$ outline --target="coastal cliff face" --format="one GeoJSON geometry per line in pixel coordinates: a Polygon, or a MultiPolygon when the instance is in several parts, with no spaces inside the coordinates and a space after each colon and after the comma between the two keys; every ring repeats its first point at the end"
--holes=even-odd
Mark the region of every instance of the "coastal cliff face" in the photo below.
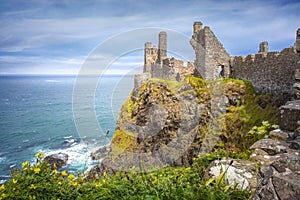
{"type": "Polygon", "coordinates": [[[95,174],[105,168],[106,172],[112,171],[125,170],[134,167],[139,170],[146,170],[169,165],[186,166],[191,164],[194,158],[198,156],[201,152],[206,153],[215,148],[224,148],[229,152],[242,152],[249,148],[250,145],[260,138],[252,137],[247,134],[251,127],[261,124],[262,121],[267,120],[271,123],[276,123],[277,117],[277,109],[270,97],[265,95],[257,95],[249,82],[239,80],[225,79],[207,82],[200,78],[190,76],[185,78],[182,82],[152,78],[145,82],[139,89],[139,93],[136,96],[130,95],[120,110],[116,131],[111,141],[109,154],[102,161],[101,166],[91,171],[95,174]]]}

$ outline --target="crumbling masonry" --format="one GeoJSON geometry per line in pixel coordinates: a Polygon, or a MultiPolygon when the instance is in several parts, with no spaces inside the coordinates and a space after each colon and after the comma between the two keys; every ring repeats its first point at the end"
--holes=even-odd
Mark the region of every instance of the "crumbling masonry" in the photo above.
{"type": "Polygon", "coordinates": [[[279,52],[268,52],[268,42],[265,41],[260,44],[258,53],[249,55],[245,57],[241,56],[230,56],[211,30],[206,25],[203,29],[201,22],[194,22],[194,32],[190,42],[196,54],[195,67],[195,75],[208,80],[219,78],[219,76],[236,78],[250,81],[253,85],[256,91],[261,94],[271,94],[278,100],[279,104],[284,104],[287,100],[295,98],[300,98],[300,84],[295,84],[298,79],[295,76],[296,69],[300,67],[300,29],[297,30],[296,37],[296,41],[294,45],[279,52]]]}
{"type": "Polygon", "coordinates": [[[181,81],[184,76],[192,75],[195,69],[193,62],[188,62],[186,67],[183,60],[176,59],[173,57],[171,58],[167,57],[167,33],[163,31],[159,33],[159,37],[158,48],[150,42],[145,42],[144,57],[144,64],[143,73],[135,75],[134,84],[134,96],[138,95],[138,91],[144,81],[148,80],[150,78],[154,78],[167,79],[181,81]]]}
{"type": "Polygon", "coordinates": [[[236,78],[250,81],[253,85],[256,91],[260,94],[271,94],[278,100],[279,104],[284,104],[287,100],[296,99],[300,99],[300,28],[296,33],[296,41],[294,45],[279,52],[269,52],[268,47],[268,42],[264,41],[259,46],[258,53],[249,55],[245,57],[241,56],[231,56],[207,25],[204,28],[201,22],[195,22],[192,36],[190,43],[194,49],[196,58],[194,62],[188,62],[188,66],[184,66],[184,61],[167,57],[167,32],[159,32],[159,39],[158,48],[154,46],[149,42],[145,42],[144,63],[144,67],[143,74],[136,75],[134,89],[135,93],[142,84],[142,82],[152,77],[166,79],[181,81],[184,76],[193,74],[198,77],[202,77],[206,80],[213,80],[221,77],[228,78],[236,78]]]}

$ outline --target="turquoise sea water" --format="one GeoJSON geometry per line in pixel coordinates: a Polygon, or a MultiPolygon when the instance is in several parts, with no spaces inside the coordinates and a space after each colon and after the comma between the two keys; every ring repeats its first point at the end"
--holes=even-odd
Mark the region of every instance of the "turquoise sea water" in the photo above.
{"type": "MultiPolygon", "coordinates": [[[[81,138],[77,131],[74,121],[72,111],[73,107],[72,103],[74,84],[76,80],[76,76],[0,76],[0,183],[9,178],[9,170],[20,167],[22,162],[27,160],[34,161],[34,155],[41,150],[47,154],[62,152],[68,153],[69,157],[68,169],[71,171],[83,170],[95,164],[89,157],[90,152],[85,142],[85,138],[81,138]]],[[[91,107],[82,107],[87,110],[91,109],[95,111],[99,127],[97,130],[98,135],[91,138],[95,147],[108,144],[114,131],[118,112],[122,104],[125,100],[133,87],[133,76],[107,76],[102,77],[99,81],[95,93],[95,104],[91,107]],[[105,133],[108,128],[111,132],[107,137],[105,133]]],[[[77,125],[84,127],[90,125],[83,123],[77,125]]],[[[87,100],[92,97],[86,96],[87,100]]],[[[80,103],[85,104],[84,100],[80,103]]]]}

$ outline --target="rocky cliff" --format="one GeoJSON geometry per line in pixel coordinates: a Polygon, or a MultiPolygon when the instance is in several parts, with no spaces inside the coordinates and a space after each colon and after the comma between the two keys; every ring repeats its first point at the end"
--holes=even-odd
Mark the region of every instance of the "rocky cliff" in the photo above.
{"type": "Polygon", "coordinates": [[[147,170],[168,165],[186,166],[192,164],[192,158],[197,157],[199,153],[204,152],[205,153],[217,148],[225,149],[229,152],[245,152],[253,143],[259,139],[256,135],[247,134],[252,126],[261,124],[262,121],[267,120],[272,123],[276,123],[278,110],[269,96],[265,95],[257,95],[249,82],[230,79],[223,79],[212,81],[204,81],[203,79],[190,76],[185,78],[182,82],[152,78],[145,82],[139,89],[139,94],[129,96],[120,111],[116,130],[111,142],[110,148],[110,152],[103,160],[101,166],[95,167],[92,171],[91,176],[98,176],[103,169],[107,171],[125,170],[134,167],[139,170],[147,170]]]}

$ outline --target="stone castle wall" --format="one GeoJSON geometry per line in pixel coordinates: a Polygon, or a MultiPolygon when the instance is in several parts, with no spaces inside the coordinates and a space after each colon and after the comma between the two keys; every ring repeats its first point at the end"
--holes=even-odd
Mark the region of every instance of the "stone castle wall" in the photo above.
{"type": "Polygon", "coordinates": [[[239,56],[231,58],[231,76],[238,79],[248,80],[252,83],[256,91],[261,94],[271,94],[277,98],[282,103],[287,101],[290,97],[290,93],[293,85],[295,81],[295,71],[297,67],[300,63],[297,62],[300,61],[300,54],[296,52],[294,48],[287,48],[280,52],[276,52],[260,53],[253,55],[249,55],[246,57],[239,56]]]}
{"type": "Polygon", "coordinates": [[[144,66],[144,75],[138,75],[135,79],[135,88],[139,87],[144,81],[152,77],[157,78],[181,81],[184,76],[193,74],[198,77],[202,77],[206,80],[213,80],[222,77],[226,78],[231,77],[250,81],[253,85],[256,91],[260,94],[271,94],[277,99],[279,104],[283,104],[294,96],[300,98],[300,81],[295,79],[295,72],[297,68],[300,69],[300,29],[297,30],[295,43],[293,47],[287,48],[280,52],[268,52],[268,42],[265,41],[260,44],[258,53],[249,55],[245,57],[239,56],[231,57],[222,44],[207,25],[203,28],[201,22],[194,22],[194,32],[190,42],[195,52],[196,58],[194,63],[190,62],[185,66],[182,60],[167,57],[167,32],[159,32],[159,39],[158,48],[147,41],[145,45],[144,66]]]}
{"type": "Polygon", "coordinates": [[[254,55],[249,55],[245,57],[240,56],[232,57],[226,52],[226,50],[211,30],[207,27],[202,28],[202,22],[194,22],[194,32],[190,42],[196,54],[195,65],[195,75],[203,78],[207,80],[213,80],[219,78],[220,76],[225,77],[231,77],[250,81],[253,84],[256,91],[261,94],[272,94],[278,101],[278,103],[283,104],[292,97],[292,89],[295,82],[295,72],[298,65],[299,68],[300,56],[300,29],[297,30],[296,37],[296,41],[293,47],[285,49],[280,52],[268,52],[268,42],[265,41],[260,44],[259,49],[259,53],[254,55]]]}
{"type": "Polygon", "coordinates": [[[221,43],[210,29],[209,27],[202,28],[202,23],[196,22],[194,25],[194,32],[192,38],[190,42],[194,50],[195,50],[196,58],[195,62],[196,76],[199,76],[207,80],[212,80],[220,77],[219,68],[223,69],[222,77],[229,77],[229,72],[230,74],[229,67],[230,56],[226,50],[221,43]]]}

